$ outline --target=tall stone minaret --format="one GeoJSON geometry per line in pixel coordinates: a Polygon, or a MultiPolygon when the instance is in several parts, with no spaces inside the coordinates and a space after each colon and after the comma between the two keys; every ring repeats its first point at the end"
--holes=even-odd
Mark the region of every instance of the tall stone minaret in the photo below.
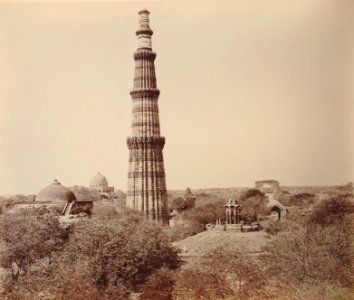
{"type": "Polygon", "coordinates": [[[138,40],[138,45],[137,50],[134,54],[135,66],[134,84],[133,89],[130,93],[133,102],[131,132],[131,137],[127,137],[127,144],[130,152],[129,157],[128,189],[127,194],[127,207],[141,211],[150,219],[159,221],[165,224],[168,224],[167,203],[167,196],[163,155],[162,151],[165,143],[165,138],[160,135],[160,130],[158,104],[159,89],[157,90],[154,61],[157,55],[152,51],[151,38],[153,32],[150,28],[149,23],[149,11],[145,10],[139,11],[139,27],[136,33],[138,40]]]}

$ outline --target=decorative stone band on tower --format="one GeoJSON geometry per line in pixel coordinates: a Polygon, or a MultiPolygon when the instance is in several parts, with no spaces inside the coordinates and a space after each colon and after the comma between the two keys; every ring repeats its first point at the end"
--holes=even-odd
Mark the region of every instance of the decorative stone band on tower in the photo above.
{"type": "Polygon", "coordinates": [[[127,144],[130,152],[129,157],[128,189],[127,194],[127,207],[133,208],[142,212],[150,219],[159,221],[165,224],[168,224],[167,203],[167,196],[163,155],[162,151],[165,143],[165,138],[160,136],[160,130],[158,104],[159,90],[157,90],[154,61],[157,55],[152,51],[151,38],[153,32],[150,28],[149,21],[149,11],[143,10],[139,12],[139,27],[136,33],[138,40],[138,45],[137,50],[134,54],[135,66],[135,70],[133,90],[130,93],[133,102],[131,132],[131,136],[127,138],[127,144]]]}

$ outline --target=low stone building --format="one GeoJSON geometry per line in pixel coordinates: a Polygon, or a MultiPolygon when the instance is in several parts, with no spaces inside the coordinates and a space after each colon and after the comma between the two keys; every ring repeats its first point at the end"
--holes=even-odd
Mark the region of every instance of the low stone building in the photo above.
{"type": "Polygon", "coordinates": [[[93,201],[91,200],[77,200],[75,201],[66,203],[63,209],[62,214],[64,216],[77,215],[82,214],[90,216],[93,208],[93,201]]]}
{"type": "Polygon", "coordinates": [[[93,203],[92,199],[77,199],[74,192],[61,184],[58,180],[54,180],[51,184],[46,187],[39,192],[36,198],[37,205],[48,206],[48,205],[55,206],[62,208],[62,212],[61,215],[65,216],[72,215],[76,215],[80,213],[84,213],[90,215],[93,207],[93,203]]]}

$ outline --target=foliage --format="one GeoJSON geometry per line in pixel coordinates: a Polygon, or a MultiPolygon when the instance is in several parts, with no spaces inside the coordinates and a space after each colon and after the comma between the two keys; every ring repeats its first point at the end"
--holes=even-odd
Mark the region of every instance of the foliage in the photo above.
{"type": "Polygon", "coordinates": [[[174,299],[182,300],[193,299],[263,299],[272,299],[273,295],[266,290],[266,285],[267,281],[260,266],[260,262],[256,259],[247,255],[241,251],[228,249],[227,250],[219,248],[212,253],[203,257],[200,261],[185,269],[181,270],[176,283],[174,291],[174,299]]]}
{"type": "Polygon", "coordinates": [[[323,294],[315,297],[316,293],[314,289],[319,286],[323,287],[331,285],[335,290],[340,289],[344,289],[345,294],[354,284],[354,236],[353,227],[354,223],[351,202],[341,197],[336,197],[325,201],[319,205],[315,209],[304,224],[298,224],[294,222],[288,223],[288,227],[286,231],[279,233],[277,237],[266,247],[266,253],[262,258],[267,270],[267,274],[276,282],[282,282],[286,284],[300,299],[326,299],[329,294],[323,294]],[[302,290],[309,289],[306,293],[302,290]]]}
{"type": "Polygon", "coordinates": [[[297,206],[309,208],[308,207],[315,203],[316,199],[316,197],[314,194],[304,192],[306,193],[299,193],[291,196],[289,201],[291,206],[297,206]]]}
{"type": "Polygon", "coordinates": [[[348,194],[348,195],[332,197],[319,203],[315,208],[309,219],[309,223],[323,225],[321,226],[333,225],[344,220],[348,214],[354,213],[354,204],[353,200],[352,195],[348,194]]]}
{"type": "MultiPolygon", "coordinates": [[[[206,230],[206,224],[215,224],[216,221],[225,222],[225,208],[224,206],[226,201],[223,199],[219,199],[201,206],[196,207],[192,209],[182,211],[179,215],[175,216],[175,227],[170,230],[170,234],[173,240],[177,240],[182,239],[188,236],[194,235],[206,230]]],[[[266,199],[263,193],[256,189],[251,189],[244,192],[240,195],[239,202],[242,206],[241,213],[241,220],[248,222],[253,222],[257,220],[259,214],[266,214],[268,211],[266,199]]],[[[178,197],[175,204],[184,208],[184,204],[178,197]]]]}
{"type": "Polygon", "coordinates": [[[241,194],[241,195],[238,202],[242,206],[241,209],[241,220],[245,221],[246,222],[252,222],[257,221],[259,215],[261,214],[265,214],[269,211],[266,205],[267,203],[264,193],[263,193],[256,189],[250,189],[241,194]]]}
{"type": "Polygon", "coordinates": [[[267,255],[263,258],[268,267],[268,274],[273,275],[276,279],[292,286],[311,283],[315,285],[319,282],[327,282],[346,286],[350,286],[353,282],[353,253],[352,246],[348,248],[348,237],[342,234],[333,238],[336,229],[331,228],[324,231],[318,228],[316,231],[308,232],[302,229],[289,233],[279,235],[277,239],[267,247],[267,255]],[[338,243],[343,243],[347,245],[338,247],[338,243]]]}
{"type": "Polygon", "coordinates": [[[233,291],[230,286],[229,282],[226,281],[226,277],[214,272],[199,270],[188,269],[183,271],[179,274],[173,293],[173,299],[178,300],[204,299],[209,300],[220,299],[224,299],[233,295],[233,291]]]}
{"type": "Polygon", "coordinates": [[[33,203],[35,196],[31,195],[32,196],[27,196],[19,194],[4,197],[6,196],[0,196],[0,214],[5,212],[12,208],[14,205],[19,204],[23,204],[27,203],[29,204],[33,203]]]}
{"type": "Polygon", "coordinates": [[[243,201],[252,197],[264,197],[264,193],[257,189],[249,189],[240,194],[239,200],[242,201],[243,201]]]}
{"type": "Polygon", "coordinates": [[[225,210],[224,206],[225,202],[224,200],[220,200],[213,203],[209,203],[201,207],[198,207],[181,212],[180,214],[174,217],[176,223],[175,227],[170,229],[169,232],[173,240],[177,240],[193,235],[200,233],[206,229],[205,225],[209,223],[214,223],[218,220],[225,221],[225,210]]]}
{"type": "Polygon", "coordinates": [[[68,239],[68,231],[60,227],[57,218],[50,214],[29,214],[25,212],[0,215],[0,236],[2,247],[0,247],[0,252],[1,264],[5,267],[10,267],[12,263],[16,263],[20,271],[26,273],[34,262],[38,259],[51,256],[55,252],[61,250],[68,239]]]}
{"type": "MultiPolygon", "coordinates": [[[[162,267],[169,269],[179,268],[179,260],[177,253],[171,246],[161,228],[155,223],[144,220],[140,214],[127,211],[116,215],[114,218],[108,218],[106,214],[96,214],[90,219],[83,220],[73,226],[68,240],[56,255],[51,255],[57,248],[53,242],[47,245],[46,240],[37,235],[38,229],[36,224],[28,224],[32,239],[25,240],[25,244],[29,252],[32,264],[27,266],[28,272],[21,274],[17,281],[11,279],[7,293],[12,297],[28,297],[34,299],[117,299],[126,299],[132,291],[140,291],[151,274],[162,267]],[[33,258],[32,253],[39,253],[33,258]]],[[[59,234],[49,230],[50,237],[59,234]]],[[[12,256],[7,259],[9,264],[12,260],[12,256]]],[[[10,238],[8,243],[13,243],[10,238]]],[[[61,229],[57,229],[59,233],[61,229]]]]}
{"type": "Polygon", "coordinates": [[[225,210],[224,206],[225,202],[222,200],[217,201],[219,202],[211,203],[207,204],[201,207],[199,207],[194,210],[187,213],[186,214],[189,219],[193,219],[197,220],[199,224],[203,224],[202,225],[205,230],[205,225],[209,223],[215,223],[217,219],[218,220],[225,220],[225,210]]]}
{"type": "Polygon", "coordinates": [[[105,203],[103,204],[99,202],[96,202],[94,205],[92,212],[92,215],[97,218],[102,219],[108,219],[106,220],[117,218],[119,215],[119,210],[121,210],[121,207],[115,203],[105,203]]]}
{"type": "Polygon", "coordinates": [[[175,282],[175,275],[173,271],[165,267],[162,267],[150,275],[145,283],[142,288],[142,293],[140,299],[143,300],[172,300],[172,295],[173,289],[175,282]]]}
{"type": "MultiPolygon", "coordinates": [[[[353,200],[349,194],[328,199],[316,205],[310,215],[302,217],[301,222],[295,217],[268,224],[267,231],[276,234],[264,249],[264,255],[254,255],[235,248],[217,249],[205,256],[197,258],[179,271],[180,261],[165,232],[172,231],[144,219],[142,215],[126,210],[122,211],[115,204],[96,206],[91,218],[83,220],[68,229],[61,228],[55,216],[39,210],[34,214],[22,213],[0,215],[0,258],[3,266],[10,267],[14,261],[21,269],[16,275],[8,274],[5,283],[6,299],[29,299],[50,300],[63,299],[82,300],[86,299],[95,300],[127,299],[132,292],[140,293],[141,300],[237,299],[250,300],[260,299],[353,300],[354,272],[354,215],[353,200]]],[[[206,224],[225,219],[224,199],[192,209],[184,211],[179,215],[185,220],[184,227],[175,229],[180,233],[194,234],[204,230],[206,224]]],[[[250,190],[240,196],[240,200],[249,218],[261,212],[265,206],[264,196],[260,192],[250,190]]]]}
{"type": "Polygon", "coordinates": [[[192,208],[191,206],[190,208],[186,200],[182,197],[178,197],[174,199],[173,198],[172,205],[172,209],[176,210],[177,212],[181,212],[188,209],[192,208]]]}
{"type": "Polygon", "coordinates": [[[184,218],[183,214],[179,215],[176,215],[173,220],[174,224],[175,225],[165,228],[165,231],[171,242],[178,241],[190,236],[197,234],[202,231],[205,229],[204,228],[198,221],[190,219],[184,218]]]}
{"type": "Polygon", "coordinates": [[[223,201],[223,203],[226,203],[226,199],[228,198],[223,195],[219,195],[221,194],[217,191],[212,191],[210,192],[199,192],[195,193],[196,198],[195,201],[195,207],[200,207],[204,206],[208,204],[213,204],[217,202],[223,201]]]}
{"type": "Polygon", "coordinates": [[[286,220],[282,219],[278,221],[279,220],[269,220],[269,219],[265,222],[260,222],[261,224],[262,229],[263,229],[270,235],[277,235],[277,234],[286,230],[289,230],[289,227],[292,222],[290,220],[286,220]]]}

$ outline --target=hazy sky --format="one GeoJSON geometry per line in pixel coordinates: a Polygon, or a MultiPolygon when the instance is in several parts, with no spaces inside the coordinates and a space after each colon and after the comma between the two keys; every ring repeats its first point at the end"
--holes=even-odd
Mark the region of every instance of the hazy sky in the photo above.
{"type": "Polygon", "coordinates": [[[253,186],[255,180],[276,178],[283,185],[320,185],[345,183],[354,179],[353,73],[354,67],[354,24],[350,19],[354,14],[354,1],[306,0],[273,0],[265,1],[246,0],[223,2],[186,2],[28,3],[0,3],[0,194],[17,193],[37,193],[57,177],[65,186],[86,185],[98,170],[107,177],[109,184],[125,192],[127,183],[128,155],[126,140],[130,133],[132,103],[129,92],[133,84],[134,62],[132,55],[136,48],[137,11],[145,7],[150,10],[151,27],[154,31],[153,48],[157,55],[155,62],[158,88],[161,92],[159,100],[161,132],[166,138],[164,153],[168,189],[245,186],[253,186]]]}

